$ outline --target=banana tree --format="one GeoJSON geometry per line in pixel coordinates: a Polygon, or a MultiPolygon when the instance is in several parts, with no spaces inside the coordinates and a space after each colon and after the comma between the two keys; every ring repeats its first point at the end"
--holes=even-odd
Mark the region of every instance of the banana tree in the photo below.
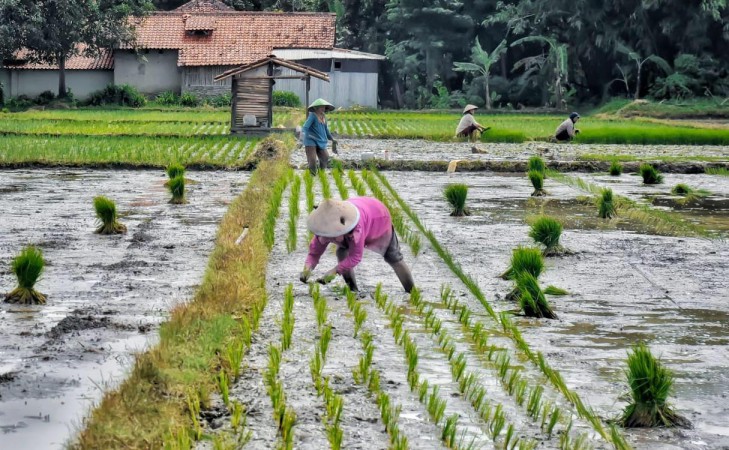
{"type": "Polygon", "coordinates": [[[508,47],[505,39],[501,41],[491,53],[488,52],[483,49],[478,38],[475,38],[475,44],[472,48],[472,52],[471,56],[472,62],[454,62],[454,71],[461,72],[479,73],[485,77],[485,86],[486,108],[491,110],[491,97],[489,81],[490,81],[490,73],[492,65],[495,64],[506,51],[508,47]]]}
{"type": "Polygon", "coordinates": [[[635,100],[639,99],[641,84],[641,78],[643,65],[647,62],[653,62],[663,70],[667,74],[671,74],[673,71],[671,67],[666,60],[654,54],[652,54],[644,58],[639,54],[621,43],[617,43],[616,50],[620,53],[627,55],[636,65],[637,72],[636,77],[636,87],[634,97],[635,100]]]}
{"type": "Polygon", "coordinates": [[[549,49],[544,62],[550,66],[553,74],[554,91],[555,95],[555,105],[558,109],[562,106],[563,90],[562,84],[568,81],[568,58],[567,45],[559,43],[556,39],[550,37],[540,36],[528,36],[514,41],[511,45],[511,47],[532,42],[536,42],[547,45],[549,49]]]}

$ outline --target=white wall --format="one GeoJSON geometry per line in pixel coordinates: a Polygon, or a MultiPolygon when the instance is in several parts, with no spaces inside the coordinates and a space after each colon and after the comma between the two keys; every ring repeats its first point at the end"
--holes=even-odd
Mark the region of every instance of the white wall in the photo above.
{"type": "Polygon", "coordinates": [[[180,94],[181,88],[181,70],[177,66],[178,50],[166,50],[162,51],[154,50],[143,52],[138,55],[132,51],[114,51],[115,65],[113,80],[115,84],[128,84],[134,86],[141,92],[145,94],[156,94],[166,91],[173,91],[180,94]]]}
{"type": "MultiPolygon", "coordinates": [[[[378,73],[341,72],[335,71],[329,73],[330,83],[315,78],[311,78],[311,88],[309,94],[310,101],[320,98],[324,98],[337,107],[347,107],[358,105],[376,108],[378,91],[378,73]]],[[[277,80],[273,90],[290,91],[295,92],[301,100],[302,104],[305,102],[306,88],[304,80],[277,80]]],[[[282,69],[282,75],[297,75],[299,74],[287,69],[282,69]]]]}
{"type": "MultiPolygon", "coordinates": [[[[5,86],[5,99],[22,95],[34,97],[45,91],[50,91],[58,95],[58,88],[59,72],[55,70],[14,70],[0,69],[0,80],[5,86]]],[[[113,82],[113,72],[109,70],[66,70],[66,87],[70,88],[75,98],[84,100],[93,92],[102,89],[113,82]]]]}

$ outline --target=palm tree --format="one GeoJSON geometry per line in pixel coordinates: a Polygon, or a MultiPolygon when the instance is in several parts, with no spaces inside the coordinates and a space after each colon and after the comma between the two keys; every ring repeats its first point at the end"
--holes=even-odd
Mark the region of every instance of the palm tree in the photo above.
{"type": "Polygon", "coordinates": [[[528,36],[517,40],[511,44],[512,47],[518,45],[531,42],[537,42],[548,45],[549,51],[544,59],[544,63],[550,65],[554,78],[555,105],[558,109],[561,107],[563,92],[562,83],[568,81],[568,60],[567,45],[560,43],[554,38],[543,36],[528,36]]]}
{"type": "Polygon", "coordinates": [[[472,48],[472,55],[471,53],[472,62],[454,62],[454,71],[463,72],[479,73],[485,77],[485,86],[486,108],[491,110],[491,98],[489,82],[490,80],[490,72],[492,65],[498,61],[499,59],[508,48],[506,43],[506,39],[502,40],[491,53],[486,52],[482,47],[478,38],[475,38],[475,44],[472,48]]]}

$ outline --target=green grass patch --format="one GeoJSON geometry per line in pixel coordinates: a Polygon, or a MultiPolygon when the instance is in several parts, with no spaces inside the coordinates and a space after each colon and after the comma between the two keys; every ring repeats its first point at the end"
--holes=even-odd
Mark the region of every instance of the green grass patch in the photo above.
{"type": "Polygon", "coordinates": [[[693,99],[656,101],[644,100],[634,101],[627,99],[613,99],[592,113],[628,118],[633,117],[646,117],[672,119],[686,119],[695,118],[699,119],[710,118],[729,118],[729,104],[726,100],[702,99],[693,99]]]}

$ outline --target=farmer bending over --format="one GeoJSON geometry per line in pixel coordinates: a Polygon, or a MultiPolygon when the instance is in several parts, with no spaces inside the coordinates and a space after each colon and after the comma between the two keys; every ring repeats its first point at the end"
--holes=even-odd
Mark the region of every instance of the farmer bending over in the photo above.
{"type": "Polygon", "coordinates": [[[304,268],[300,275],[300,280],[306,283],[330,242],[337,246],[336,255],[339,263],[316,281],[322,284],[326,284],[332,281],[339,273],[352,291],[358,290],[353,269],[360,263],[365,248],[380,254],[394,270],[406,292],[410,292],[414,285],[410,270],[403,260],[396,234],[393,227],[390,214],[386,206],[376,199],[369,197],[358,197],[343,201],[326,199],[308,216],[307,227],[315,235],[310,244],[309,251],[304,268]]]}
{"type": "Polygon", "coordinates": [[[337,153],[336,146],[336,142],[330,133],[325,116],[325,112],[334,110],[334,106],[321,98],[314,101],[308,108],[309,114],[305,123],[302,128],[302,132],[304,136],[303,140],[309,169],[313,176],[318,172],[317,163],[318,158],[318,167],[325,169],[328,163],[329,155],[326,148],[328,140],[333,141],[333,152],[337,153]]]}
{"type": "Polygon", "coordinates": [[[487,130],[488,128],[481,125],[474,119],[473,113],[478,107],[474,105],[470,104],[464,108],[463,115],[456,129],[456,137],[467,137],[472,140],[479,137],[480,133],[487,130]]]}
{"type": "Polygon", "coordinates": [[[569,141],[574,138],[575,134],[579,133],[579,130],[575,128],[575,125],[580,118],[580,115],[576,112],[572,112],[569,116],[569,118],[562,122],[556,130],[554,138],[558,141],[569,141]]]}

